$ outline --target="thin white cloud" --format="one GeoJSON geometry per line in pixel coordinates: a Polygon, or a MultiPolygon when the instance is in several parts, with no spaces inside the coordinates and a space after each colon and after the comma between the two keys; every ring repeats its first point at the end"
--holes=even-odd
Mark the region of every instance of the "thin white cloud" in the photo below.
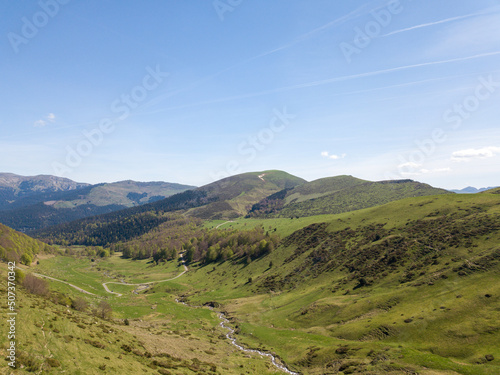
{"type": "Polygon", "coordinates": [[[35,127],[45,127],[48,123],[49,122],[54,123],[56,118],[55,114],[54,113],[50,113],[42,119],[36,120],[33,125],[35,127]]]}
{"type": "Polygon", "coordinates": [[[322,153],[321,151],[321,156],[329,159],[336,160],[343,159],[347,156],[345,153],[340,155],[332,154],[331,154],[327,151],[323,151],[322,153]]]}
{"type": "Polygon", "coordinates": [[[181,89],[161,95],[142,105],[143,108],[148,108],[182,92],[186,92],[190,90],[204,82],[221,75],[229,71],[253,61],[261,58],[292,47],[301,42],[311,38],[327,30],[336,26],[339,26],[347,22],[380,9],[387,6],[387,2],[376,0],[366,4],[365,4],[346,14],[312,30],[296,37],[295,39],[278,47],[268,50],[229,66],[215,73],[209,75],[187,85],[181,89]],[[378,3],[379,5],[370,7],[373,3],[378,3]]]}
{"type": "Polygon", "coordinates": [[[487,14],[490,10],[494,9],[498,9],[498,7],[493,7],[481,12],[477,12],[465,15],[454,17],[448,18],[433,22],[425,23],[402,29],[396,30],[380,36],[380,37],[384,37],[391,36],[397,34],[415,30],[417,29],[429,27],[441,24],[453,22],[465,19],[483,15],[487,14]]]}
{"type": "Polygon", "coordinates": [[[483,147],[484,148],[473,149],[473,148],[456,151],[452,153],[451,160],[457,162],[463,162],[470,161],[476,159],[482,159],[491,158],[496,156],[500,154],[500,147],[493,146],[483,147]]]}
{"type": "Polygon", "coordinates": [[[479,16],[469,19],[457,22],[444,29],[437,37],[435,41],[435,45],[428,51],[431,55],[455,53],[465,50],[471,51],[480,51],[489,50],[497,48],[500,43],[500,13],[496,12],[479,16]]]}
{"type": "MultiPolygon", "coordinates": [[[[178,109],[190,108],[195,106],[213,104],[261,96],[276,93],[289,91],[299,89],[319,86],[356,79],[381,75],[394,72],[429,66],[446,64],[494,56],[500,55],[500,51],[494,51],[492,52],[484,53],[452,59],[442,60],[396,67],[351,75],[337,77],[306,83],[288,86],[257,92],[210,100],[173,107],[164,108],[147,112],[147,114],[153,114],[178,109]]],[[[144,108],[152,104],[156,104],[162,100],[167,96],[174,96],[177,92],[156,98],[142,107],[144,108]]],[[[426,80],[416,82],[414,83],[423,82],[426,80]]]]}

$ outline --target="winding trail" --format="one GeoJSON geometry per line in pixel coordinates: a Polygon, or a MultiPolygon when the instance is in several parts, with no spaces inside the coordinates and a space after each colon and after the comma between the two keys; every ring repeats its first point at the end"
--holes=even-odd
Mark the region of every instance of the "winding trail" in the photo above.
{"type": "Polygon", "coordinates": [[[83,289],[68,282],[61,280],[48,276],[37,273],[31,273],[35,276],[48,279],[66,284],[75,289],[83,293],[91,295],[95,295],[95,294],[83,289]]]}
{"type": "MultiPolygon", "coordinates": [[[[132,285],[132,286],[136,285],[140,287],[142,286],[146,288],[151,284],[169,281],[176,279],[184,274],[188,271],[188,267],[186,266],[183,258],[183,254],[180,254],[180,258],[182,259],[182,264],[184,268],[184,271],[172,278],[161,280],[135,284],[131,283],[117,282],[107,282],[102,284],[106,292],[117,295],[119,298],[122,294],[111,291],[106,284],[108,284],[132,285]]],[[[48,279],[54,281],[63,283],[73,288],[82,293],[95,296],[96,294],[74,285],[68,282],[45,275],[37,273],[31,273],[35,276],[48,279]]],[[[22,270],[24,268],[16,267],[22,270]]],[[[139,288],[133,291],[136,292],[139,288]]]]}
{"type": "Polygon", "coordinates": [[[137,286],[139,287],[132,292],[136,293],[136,295],[138,291],[146,289],[149,285],[157,283],[165,282],[174,280],[178,278],[184,274],[188,271],[188,267],[184,264],[183,255],[184,254],[180,254],[180,256],[182,260],[182,264],[184,268],[184,271],[172,278],[161,280],[141,283],[137,283],[115,282],[106,282],[102,284],[106,292],[117,295],[119,297],[123,295],[120,293],[114,292],[109,289],[107,285],[109,284],[113,284],[133,286],[137,286]]]}
{"type": "MultiPolygon", "coordinates": [[[[258,354],[261,356],[270,358],[273,365],[280,370],[288,374],[295,375],[299,375],[301,374],[291,370],[280,360],[276,356],[269,352],[262,351],[257,349],[251,349],[238,344],[235,335],[235,330],[229,326],[229,321],[223,312],[213,310],[217,313],[217,315],[220,321],[220,327],[228,331],[225,336],[233,346],[246,353],[258,354]]],[[[151,284],[169,281],[177,279],[188,271],[188,267],[185,265],[185,261],[182,254],[180,254],[184,271],[172,278],[158,281],[154,281],[143,283],[135,283],[137,284],[120,282],[107,282],[102,284],[106,292],[117,295],[119,298],[122,294],[111,291],[106,284],[133,285],[142,286],[146,287],[151,284]]],[[[95,294],[67,282],[51,277],[33,272],[33,275],[44,278],[63,283],[68,285],[83,293],[91,295],[95,295],[95,294]]],[[[175,301],[189,307],[193,307],[177,299],[175,301]]],[[[133,292],[137,292],[138,288],[133,292]]]]}
{"type": "Polygon", "coordinates": [[[227,221],[216,226],[215,229],[218,229],[219,227],[228,223],[234,223],[234,221],[230,220],[232,221],[227,221]]]}

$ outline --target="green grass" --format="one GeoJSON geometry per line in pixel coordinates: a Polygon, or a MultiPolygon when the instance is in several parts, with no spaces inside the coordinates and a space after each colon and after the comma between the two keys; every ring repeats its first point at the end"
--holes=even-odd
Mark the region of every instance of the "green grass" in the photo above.
{"type": "MultiPolygon", "coordinates": [[[[155,365],[155,361],[166,364],[170,373],[175,375],[195,373],[240,374],[243,367],[252,373],[273,374],[266,359],[255,356],[248,357],[231,345],[224,337],[215,313],[205,308],[191,308],[174,301],[174,296],[166,291],[140,295],[129,298],[108,298],[114,309],[112,321],[105,321],[86,313],[78,312],[50,301],[43,297],[28,294],[18,285],[17,291],[18,315],[16,343],[18,364],[25,367],[15,372],[21,374],[32,373],[43,369],[43,374],[57,374],[62,372],[74,374],[134,373],[157,374],[161,366],[155,365]],[[128,318],[130,325],[123,325],[123,318],[128,318]],[[52,368],[48,365],[50,361],[60,365],[52,368]],[[128,346],[132,351],[123,349],[124,345],[128,346]],[[157,306],[153,311],[150,306],[157,306]],[[152,353],[149,358],[146,352],[152,353]],[[215,368],[215,372],[208,371],[215,368]]],[[[65,295],[74,298],[81,295],[92,304],[98,303],[102,298],[86,296],[60,283],[50,282],[52,290],[65,290],[65,295]]],[[[0,344],[0,355],[6,356],[7,343],[4,339],[0,344]]],[[[0,264],[0,277],[6,280],[6,264],[0,264]]],[[[7,332],[7,322],[2,318],[0,325],[1,332],[7,332]]],[[[3,295],[7,291],[2,283],[0,291],[3,295]]],[[[8,369],[5,361],[0,372],[8,369]]],[[[162,285],[165,290],[169,289],[167,285],[162,285]]],[[[56,267],[63,264],[55,262],[56,267]]]]}
{"type": "MultiPolygon", "coordinates": [[[[486,235],[480,235],[467,246],[449,247],[439,254],[439,262],[426,266],[424,275],[410,283],[399,283],[405,270],[401,269],[382,278],[373,285],[353,291],[356,281],[345,279],[347,273],[325,273],[312,277],[306,274],[293,289],[259,294],[257,285],[269,275],[275,274],[281,277],[292,273],[308,257],[308,251],[291,262],[282,262],[294,250],[281,247],[271,254],[246,266],[227,262],[214,266],[199,267],[185,276],[198,292],[189,297],[194,304],[210,300],[222,302],[225,309],[235,318],[240,329],[240,340],[248,345],[271,349],[309,374],[324,373],[329,362],[338,363],[356,362],[353,368],[376,372],[401,369],[424,372],[424,367],[438,371],[463,374],[488,374],[500,372],[497,360],[488,363],[484,357],[489,354],[500,359],[500,351],[496,344],[500,340],[498,263],[492,263],[491,268],[465,276],[459,276],[453,269],[467,260],[473,263],[496,248],[500,242],[500,233],[496,230],[486,235]],[[335,353],[335,345],[346,345],[354,349],[344,356],[335,353]],[[379,364],[370,364],[374,355],[383,358],[379,364]],[[316,349],[309,359],[306,353],[312,346],[316,349]],[[374,354],[367,361],[367,353],[373,350],[374,354]],[[246,283],[250,276],[253,280],[252,284],[246,283]],[[291,335],[296,338],[291,346],[291,335]],[[272,260],[273,268],[267,267],[272,260]],[[337,284],[341,289],[333,288],[337,284]]],[[[477,219],[485,214],[497,217],[500,213],[500,198],[492,194],[474,195],[450,195],[410,198],[382,206],[338,215],[295,219],[240,219],[221,227],[245,229],[258,225],[270,230],[277,227],[277,232],[285,236],[305,225],[325,221],[329,232],[381,224],[384,229],[405,232],[408,223],[446,217],[456,217],[456,226],[463,222],[473,229],[477,219]]],[[[221,221],[206,223],[207,227],[217,226],[221,221]]]]}
{"type": "MultiPolygon", "coordinates": [[[[500,212],[500,196],[495,194],[451,195],[410,198],[380,206],[337,215],[292,219],[239,219],[220,228],[250,229],[257,225],[281,235],[286,245],[247,265],[238,259],[207,265],[192,264],[188,273],[172,281],[154,284],[151,289],[137,295],[130,293],[133,287],[111,284],[110,288],[125,295],[121,298],[104,293],[101,282],[122,279],[131,282],[155,281],[182,271],[177,261],[154,267],[148,262],[123,259],[116,255],[93,264],[90,260],[61,257],[42,260],[37,269],[83,287],[101,288],[98,294],[112,304],[117,323],[126,318],[134,323],[128,328],[122,330],[136,338],[146,347],[153,347],[160,339],[172,345],[171,354],[191,358],[212,359],[224,374],[240,373],[238,366],[243,365],[246,372],[263,374],[274,372],[265,359],[247,358],[228,343],[214,313],[206,308],[190,307],[174,302],[180,295],[195,307],[209,301],[218,302],[238,329],[238,341],[250,347],[272,351],[285,360],[287,364],[305,374],[344,373],[372,373],[471,374],[486,375],[500,372],[500,323],[498,317],[500,299],[499,264],[495,257],[486,263],[484,257],[494,255],[500,241],[500,233],[496,225],[500,212]],[[433,241],[440,246],[453,239],[453,229],[471,237],[413,257],[425,247],[418,244],[405,250],[402,263],[373,275],[371,284],[355,289],[358,279],[348,267],[353,264],[361,270],[383,257],[384,253],[370,252],[385,246],[396,252],[407,245],[389,241],[402,238],[433,241]],[[332,260],[345,266],[320,268],[325,260],[311,262],[314,252],[327,245],[327,252],[334,252],[337,239],[349,242],[332,260]],[[277,287],[267,288],[265,282],[272,275],[280,280],[277,287]],[[288,239],[284,238],[303,227],[323,222],[327,224],[304,229],[288,239]],[[404,275],[410,270],[416,270],[415,277],[405,282],[404,275]],[[379,231],[381,237],[365,241],[372,231],[379,231]],[[477,265],[459,274],[464,264],[477,265]],[[486,355],[494,355],[494,361],[486,361],[486,355]]],[[[78,293],[62,283],[50,283],[53,287],[73,296],[78,293]]],[[[210,228],[226,221],[213,221],[205,225],[210,228]]]]}

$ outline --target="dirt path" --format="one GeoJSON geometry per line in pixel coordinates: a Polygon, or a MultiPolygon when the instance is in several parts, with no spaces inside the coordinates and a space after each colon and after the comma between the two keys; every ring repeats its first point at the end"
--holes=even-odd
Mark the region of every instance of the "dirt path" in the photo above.
{"type": "Polygon", "coordinates": [[[65,281],[61,280],[48,276],[36,273],[33,273],[33,275],[39,277],[48,279],[66,284],[75,289],[83,293],[91,295],[95,295],[95,294],[85,290],[72,284],[65,281]]]}
{"type": "Polygon", "coordinates": [[[119,297],[123,295],[120,293],[114,292],[109,289],[107,285],[109,284],[113,284],[133,286],[137,286],[139,287],[133,291],[135,292],[146,289],[149,285],[157,283],[165,282],[174,280],[178,278],[184,274],[188,271],[188,267],[185,264],[184,257],[183,259],[183,254],[180,254],[180,258],[182,259],[182,264],[184,268],[184,271],[172,278],[161,280],[141,283],[137,283],[115,282],[107,282],[102,284],[106,292],[117,295],[119,297]]]}
{"type": "Polygon", "coordinates": [[[225,222],[220,224],[215,227],[215,229],[218,229],[219,227],[228,223],[232,223],[235,221],[227,221],[225,222]]]}
{"type": "MultiPolygon", "coordinates": [[[[183,258],[183,254],[180,254],[180,258],[182,259],[182,264],[184,268],[184,271],[172,278],[161,280],[135,284],[131,283],[119,282],[107,282],[102,284],[106,292],[117,295],[119,298],[123,294],[111,291],[106,284],[111,284],[130,285],[135,286],[135,285],[139,286],[134,292],[145,289],[152,284],[158,283],[175,280],[187,272],[189,268],[185,264],[185,262],[183,258]],[[145,287],[141,289],[140,287],[145,287]]],[[[75,289],[83,293],[90,295],[97,295],[93,293],[72,284],[68,282],[61,280],[45,275],[37,273],[31,273],[35,276],[48,279],[66,284],[75,289]]],[[[24,270],[23,268],[17,267],[22,270],[24,270]]]]}

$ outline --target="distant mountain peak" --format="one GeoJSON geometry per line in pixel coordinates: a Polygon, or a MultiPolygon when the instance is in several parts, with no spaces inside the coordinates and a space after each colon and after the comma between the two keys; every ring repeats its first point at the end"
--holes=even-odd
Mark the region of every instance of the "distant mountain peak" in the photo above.
{"type": "Polygon", "coordinates": [[[487,187],[477,188],[470,186],[467,187],[462,189],[459,189],[449,190],[455,193],[462,194],[473,194],[482,192],[493,189],[498,188],[496,187],[487,187]]]}

